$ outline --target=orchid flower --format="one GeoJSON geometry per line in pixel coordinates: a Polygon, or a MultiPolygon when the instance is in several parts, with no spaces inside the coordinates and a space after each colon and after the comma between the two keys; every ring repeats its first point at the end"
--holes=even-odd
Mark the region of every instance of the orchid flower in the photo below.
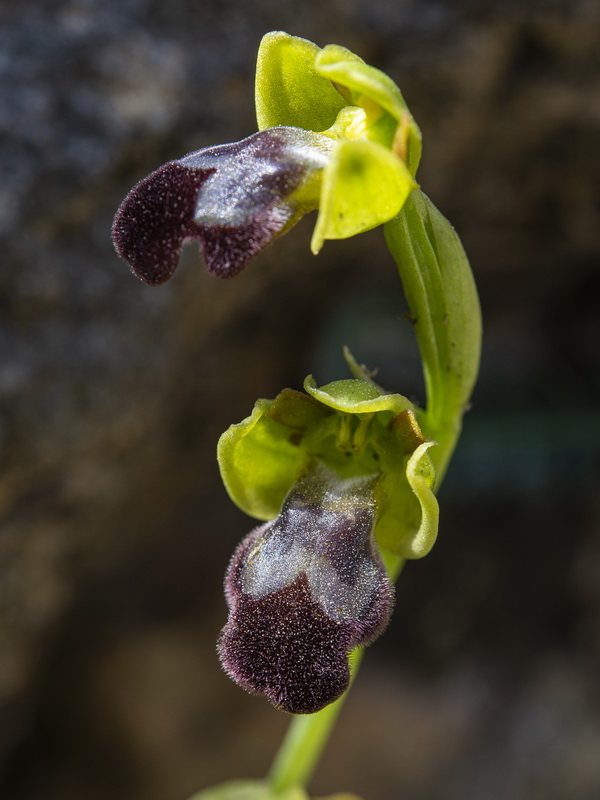
{"type": "Polygon", "coordinates": [[[227,572],[225,588],[231,615],[218,644],[222,662],[229,675],[248,691],[265,694],[277,707],[295,713],[313,713],[338,698],[350,681],[349,658],[352,648],[370,643],[384,630],[391,612],[393,591],[380,555],[379,546],[409,559],[426,555],[437,535],[438,505],[432,490],[434,473],[427,451],[434,443],[424,439],[417,425],[412,404],[400,395],[383,394],[370,380],[360,379],[336,381],[319,389],[310,376],[305,383],[306,394],[285,389],[274,401],[259,400],[251,416],[222,435],[217,451],[224,481],[232,499],[250,515],[270,521],[252,531],[236,551],[227,572]]]}
{"type": "Polygon", "coordinates": [[[416,184],[414,177],[420,156],[420,133],[395,83],[344,48],[332,45],[322,49],[310,42],[278,32],[265,35],[258,54],[256,93],[257,115],[260,131],[239,142],[204,148],[161,166],[135,186],[122,203],[113,223],[113,240],[117,250],[138,277],[154,286],[169,279],[177,266],[184,241],[199,240],[208,270],[219,277],[232,277],[275,238],[290,229],[305,213],[320,209],[311,245],[316,254],[326,239],[346,238],[384,223],[396,215],[416,184]]]}

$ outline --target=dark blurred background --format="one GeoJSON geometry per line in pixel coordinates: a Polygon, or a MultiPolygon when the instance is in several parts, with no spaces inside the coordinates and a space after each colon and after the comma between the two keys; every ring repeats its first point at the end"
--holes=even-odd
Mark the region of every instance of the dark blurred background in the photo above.
{"type": "Polygon", "coordinates": [[[169,285],[144,287],[115,256],[109,240],[112,215],[129,186],[163,162],[202,146],[235,140],[254,132],[253,69],[260,37],[271,28],[347,46],[397,80],[425,135],[421,185],[458,229],[470,256],[481,294],[485,326],[482,372],[460,447],[441,493],[442,521],[439,542],[426,560],[409,564],[399,581],[395,616],[388,632],[372,647],[312,786],[315,794],[350,788],[371,800],[597,800],[600,795],[600,8],[595,0],[446,3],[432,0],[310,0],[299,3],[230,0],[4,1],[0,9],[0,468],[0,798],[10,800],[183,800],[196,790],[231,777],[263,776],[287,723],[287,717],[235,687],[220,671],[213,645],[226,614],[220,585],[230,552],[253,523],[230,503],[220,483],[214,453],[219,433],[248,414],[256,397],[270,397],[313,372],[320,383],[344,376],[341,345],[378,371],[388,389],[423,398],[418,360],[395,271],[379,230],[346,242],[328,243],[316,259],[307,248],[314,217],[306,219],[232,282],[208,277],[193,246],[169,285]]]}

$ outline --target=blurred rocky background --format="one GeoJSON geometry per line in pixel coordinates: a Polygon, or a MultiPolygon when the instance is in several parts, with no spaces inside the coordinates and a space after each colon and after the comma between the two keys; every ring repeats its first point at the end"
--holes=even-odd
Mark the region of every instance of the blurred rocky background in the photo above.
{"type": "Polygon", "coordinates": [[[347,343],[389,389],[422,398],[418,362],[392,261],[377,230],[349,242],[328,243],[317,259],[308,253],[313,218],[306,219],[232,282],[208,277],[193,246],[170,284],[152,290],[138,282],[111,250],[110,219],[129,186],[161,163],[204,145],[235,140],[253,132],[253,69],[261,34],[279,28],[322,44],[343,43],[398,81],[425,135],[421,185],[459,230],[478,278],[486,326],[482,371],[462,443],[443,489],[440,541],[428,559],[408,565],[398,585],[397,607],[390,630],[371,649],[313,785],[315,794],[349,788],[373,800],[597,800],[600,794],[600,8],[595,0],[494,2],[414,0],[305,0],[301,3],[229,0],[40,0],[30,3],[2,0],[0,24],[0,798],[13,800],[183,800],[194,791],[227,778],[264,775],[288,720],[260,699],[244,695],[220,671],[213,645],[226,614],[220,583],[230,552],[253,523],[230,504],[220,484],[214,454],[219,433],[248,414],[256,397],[271,397],[285,386],[298,386],[309,371],[322,383],[344,375],[340,346],[347,343]]]}

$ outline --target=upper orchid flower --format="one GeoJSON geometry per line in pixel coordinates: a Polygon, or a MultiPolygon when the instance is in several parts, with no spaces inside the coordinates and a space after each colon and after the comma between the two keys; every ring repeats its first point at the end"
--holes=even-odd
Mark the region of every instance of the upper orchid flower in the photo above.
{"type": "Polygon", "coordinates": [[[397,214],[416,185],[414,178],[421,152],[419,131],[395,83],[346,49],[332,44],[322,49],[308,41],[278,31],[264,36],[257,56],[256,107],[260,132],[235,143],[204,148],[162,166],[134,187],[115,215],[112,238],[118,254],[128,262],[134,273],[152,286],[170,279],[178,263],[183,242],[194,238],[200,242],[208,270],[219,277],[235,276],[252,258],[309,211],[320,209],[311,245],[316,254],[326,239],[347,238],[386,222],[397,214]]]}

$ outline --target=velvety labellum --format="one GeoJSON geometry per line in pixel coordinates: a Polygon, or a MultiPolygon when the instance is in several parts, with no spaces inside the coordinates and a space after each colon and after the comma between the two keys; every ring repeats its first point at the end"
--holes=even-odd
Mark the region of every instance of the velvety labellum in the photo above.
{"type": "Polygon", "coordinates": [[[149,284],[156,285],[168,280],[176,269],[185,240],[196,239],[200,243],[208,270],[219,277],[233,276],[277,236],[294,224],[302,214],[317,207],[319,192],[318,177],[327,162],[327,155],[333,144],[327,137],[298,129],[281,127],[257,133],[239,142],[206,148],[164,165],[137,184],[121,204],[113,222],[113,242],[119,255],[127,261],[135,274],[149,284]]]}
{"type": "Polygon", "coordinates": [[[226,575],[226,592],[231,614],[219,641],[219,651],[225,670],[237,682],[249,691],[265,694],[277,707],[292,713],[313,713],[338,698],[348,686],[350,676],[348,658],[353,647],[369,643],[383,630],[389,618],[393,602],[393,591],[373,539],[375,512],[373,477],[341,479],[320,464],[301,478],[287,497],[278,517],[254,530],[242,543],[234,555],[226,575]]]}

